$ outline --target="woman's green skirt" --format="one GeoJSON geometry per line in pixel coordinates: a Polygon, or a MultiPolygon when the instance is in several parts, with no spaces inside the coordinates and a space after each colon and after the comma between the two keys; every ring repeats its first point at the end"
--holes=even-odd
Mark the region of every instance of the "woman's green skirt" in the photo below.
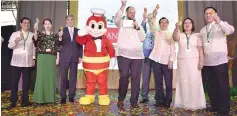
{"type": "Polygon", "coordinates": [[[56,56],[48,54],[38,54],[37,59],[37,73],[35,87],[33,97],[33,101],[37,103],[52,103],[56,101],[56,96],[55,79],[56,61],[56,56]]]}

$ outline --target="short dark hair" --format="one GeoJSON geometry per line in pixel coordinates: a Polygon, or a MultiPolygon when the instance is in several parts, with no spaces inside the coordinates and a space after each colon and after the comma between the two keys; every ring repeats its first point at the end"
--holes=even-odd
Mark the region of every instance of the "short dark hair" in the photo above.
{"type": "Polygon", "coordinates": [[[31,20],[30,19],[26,17],[22,17],[20,21],[21,24],[23,21],[24,20],[28,20],[31,24],[31,20]]]}
{"type": "Polygon", "coordinates": [[[165,21],[166,19],[169,24],[169,20],[165,17],[162,17],[161,19],[160,17],[159,24],[161,23],[161,20],[165,19],[165,21]]]}
{"type": "Polygon", "coordinates": [[[192,24],[192,31],[191,29],[192,32],[195,31],[195,27],[194,22],[191,18],[187,17],[189,18],[186,18],[183,20],[182,27],[183,32],[185,32],[184,26],[184,22],[187,20],[190,20],[192,24]]]}
{"type": "Polygon", "coordinates": [[[213,7],[206,7],[204,10],[204,14],[206,10],[208,9],[212,9],[216,12],[214,13],[217,13],[217,9],[216,9],[213,7]]]}
{"type": "Polygon", "coordinates": [[[44,25],[45,21],[49,21],[52,25],[52,23],[51,19],[47,18],[46,17],[43,21],[43,25],[44,25]]]}
{"type": "Polygon", "coordinates": [[[74,15],[70,14],[69,14],[64,18],[67,19],[68,17],[72,17],[74,20],[74,15]]]}
{"type": "Polygon", "coordinates": [[[129,6],[126,8],[126,11],[127,13],[130,8],[135,8],[133,6],[129,6]]]}

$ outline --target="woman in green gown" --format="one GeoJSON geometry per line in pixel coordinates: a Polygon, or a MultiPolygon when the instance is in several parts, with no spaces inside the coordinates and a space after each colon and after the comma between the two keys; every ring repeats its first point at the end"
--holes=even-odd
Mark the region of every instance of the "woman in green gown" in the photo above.
{"type": "Polygon", "coordinates": [[[37,70],[35,87],[33,97],[33,101],[36,103],[41,103],[39,104],[46,103],[55,103],[56,99],[55,77],[56,65],[57,64],[58,66],[59,60],[59,43],[58,39],[62,37],[62,30],[58,33],[52,33],[52,22],[50,19],[46,19],[43,21],[44,31],[40,32],[39,30],[38,32],[38,25],[39,21],[37,18],[37,21],[34,26],[35,32],[34,38],[33,39],[37,48],[37,70]]]}

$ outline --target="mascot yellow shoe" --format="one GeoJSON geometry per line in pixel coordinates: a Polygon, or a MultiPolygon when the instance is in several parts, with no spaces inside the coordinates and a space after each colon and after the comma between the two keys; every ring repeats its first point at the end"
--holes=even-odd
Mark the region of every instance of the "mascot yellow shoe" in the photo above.
{"type": "Polygon", "coordinates": [[[80,98],[80,104],[83,105],[88,105],[94,103],[95,99],[95,96],[93,95],[85,95],[85,96],[80,98]]]}
{"type": "Polygon", "coordinates": [[[99,105],[109,105],[110,104],[110,100],[108,96],[109,95],[99,95],[99,105]]]}

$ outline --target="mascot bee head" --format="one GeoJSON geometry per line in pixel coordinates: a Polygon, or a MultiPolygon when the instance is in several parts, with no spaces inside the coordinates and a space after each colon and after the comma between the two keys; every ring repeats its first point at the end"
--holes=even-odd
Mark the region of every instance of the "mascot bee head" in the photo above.
{"type": "Polygon", "coordinates": [[[104,17],[105,11],[103,9],[93,8],[91,10],[92,16],[89,17],[86,23],[86,29],[89,35],[93,36],[94,37],[99,37],[103,35],[107,32],[107,25],[106,21],[104,17]]]}

